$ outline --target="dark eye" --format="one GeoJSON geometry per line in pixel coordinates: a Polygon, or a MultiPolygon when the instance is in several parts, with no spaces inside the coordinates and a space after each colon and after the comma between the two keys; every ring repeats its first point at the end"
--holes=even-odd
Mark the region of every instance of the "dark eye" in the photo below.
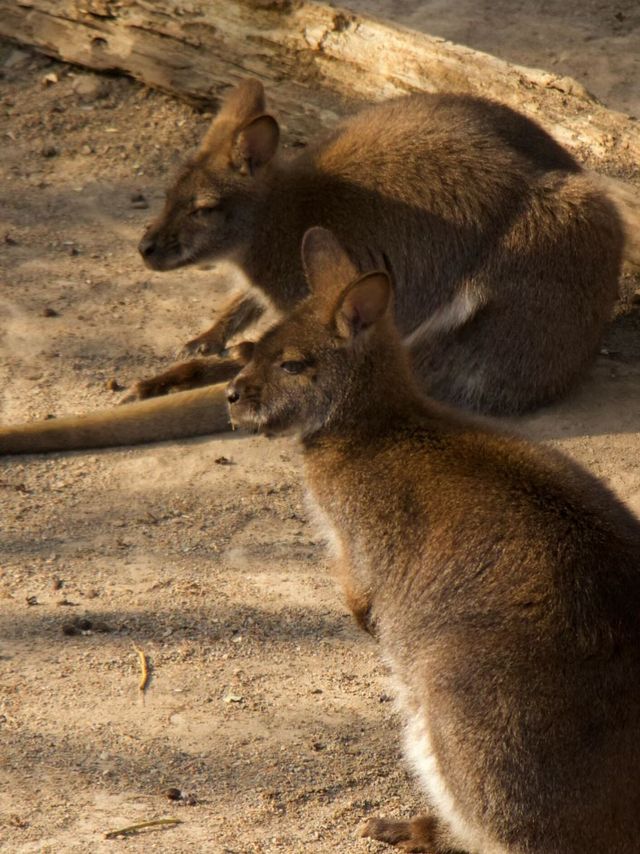
{"type": "Polygon", "coordinates": [[[304,361],[294,361],[292,360],[283,362],[280,367],[287,373],[292,374],[299,374],[305,371],[307,367],[307,363],[304,361]]]}
{"type": "Polygon", "coordinates": [[[195,218],[201,219],[205,219],[214,213],[220,210],[220,204],[210,204],[212,205],[201,206],[192,210],[190,215],[195,218]]]}

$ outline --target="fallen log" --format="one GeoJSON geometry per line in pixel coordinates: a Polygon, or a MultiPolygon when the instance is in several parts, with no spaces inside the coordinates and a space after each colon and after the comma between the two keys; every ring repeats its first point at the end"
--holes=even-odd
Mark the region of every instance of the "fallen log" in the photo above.
{"type": "Polygon", "coordinates": [[[640,157],[640,124],[632,118],[605,108],[576,81],[544,71],[512,65],[487,54],[379,20],[305,0],[145,0],[0,0],[0,35],[37,47],[53,57],[100,71],[122,71],[150,85],[203,105],[214,105],[222,89],[250,73],[266,81],[274,104],[286,118],[295,115],[294,130],[303,136],[319,124],[330,124],[352,102],[377,100],[408,92],[449,90],[493,97],[535,118],[559,140],[593,168],[627,178],[636,174],[640,157]]]}

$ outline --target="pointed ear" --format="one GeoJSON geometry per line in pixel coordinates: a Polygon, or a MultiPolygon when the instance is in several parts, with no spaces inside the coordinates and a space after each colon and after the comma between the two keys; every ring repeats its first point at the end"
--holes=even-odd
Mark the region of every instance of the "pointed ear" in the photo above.
{"type": "Polygon", "coordinates": [[[227,93],[217,114],[212,121],[200,144],[200,153],[206,156],[215,156],[221,150],[228,151],[229,140],[233,138],[237,131],[265,112],[265,95],[262,83],[255,79],[245,79],[227,93]]]}
{"type": "Polygon", "coordinates": [[[301,249],[302,262],[306,278],[312,292],[316,294],[325,294],[332,298],[358,275],[358,271],[333,233],[327,229],[317,226],[307,230],[303,238],[301,249]]]}
{"type": "Polygon", "coordinates": [[[334,321],[337,333],[344,338],[354,338],[380,320],[388,311],[391,301],[391,283],[387,274],[381,270],[366,274],[348,286],[340,298],[334,312],[334,321]]]}
{"type": "Polygon", "coordinates": [[[232,165],[243,174],[252,174],[271,160],[277,151],[279,139],[279,126],[275,118],[266,114],[259,116],[251,121],[237,132],[232,145],[231,156],[232,165]]]}
{"type": "Polygon", "coordinates": [[[239,83],[225,95],[218,116],[235,120],[237,126],[244,125],[253,118],[264,113],[266,108],[264,88],[261,82],[254,78],[246,78],[239,83]]]}

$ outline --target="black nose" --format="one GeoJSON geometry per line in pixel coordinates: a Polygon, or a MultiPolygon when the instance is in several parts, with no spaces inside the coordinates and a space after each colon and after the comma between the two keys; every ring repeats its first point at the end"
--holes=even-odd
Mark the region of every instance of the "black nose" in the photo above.
{"type": "Polygon", "coordinates": [[[150,237],[143,237],[138,246],[138,249],[143,258],[148,258],[154,253],[156,246],[154,239],[150,237]]]}
{"type": "Polygon", "coordinates": [[[240,393],[234,388],[230,388],[227,392],[227,399],[229,404],[233,404],[237,402],[240,398],[240,393]]]}

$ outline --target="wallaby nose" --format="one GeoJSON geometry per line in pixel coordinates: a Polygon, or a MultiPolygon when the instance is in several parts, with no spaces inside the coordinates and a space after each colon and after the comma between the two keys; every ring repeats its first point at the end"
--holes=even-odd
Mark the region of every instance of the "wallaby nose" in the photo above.
{"type": "Polygon", "coordinates": [[[227,392],[227,400],[229,404],[234,404],[240,400],[240,393],[236,387],[233,384],[228,387],[227,392]]]}
{"type": "Polygon", "coordinates": [[[138,246],[138,250],[141,255],[144,259],[148,259],[154,252],[156,247],[155,241],[152,237],[144,236],[140,242],[138,246]]]}

